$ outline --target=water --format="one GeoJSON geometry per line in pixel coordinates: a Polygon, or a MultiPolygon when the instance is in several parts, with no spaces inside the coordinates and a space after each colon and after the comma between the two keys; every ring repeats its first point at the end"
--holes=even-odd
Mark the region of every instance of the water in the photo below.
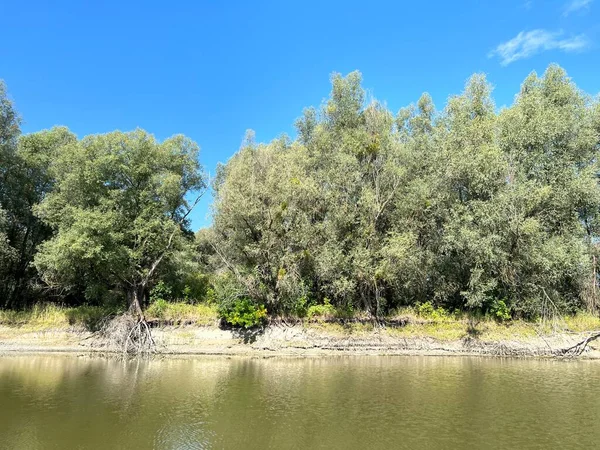
{"type": "Polygon", "coordinates": [[[573,362],[496,359],[417,357],[344,357],[313,359],[251,359],[212,357],[123,362],[86,356],[0,356],[0,448],[13,449],[296,449],[500,449],[557,449],[600,448],[600,362],[573,362]]]}

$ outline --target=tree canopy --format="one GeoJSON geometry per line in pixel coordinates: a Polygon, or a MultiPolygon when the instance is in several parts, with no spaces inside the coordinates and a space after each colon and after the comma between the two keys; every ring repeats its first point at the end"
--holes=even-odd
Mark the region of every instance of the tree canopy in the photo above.
{"type": "Polygon", "coordinates": [[[42,299],[70,302],[122,302],[140,313],[152,289],[159,285],[173,298],[185,296],[191,301],[215,301],[227,312],[264,305],[270,314],[303,315],[309,305],[327,304],[349,313],[360,309],[377,318],[401,306],[428,302],[451,309],[489,311],[502,302],[513,315],[532,317],[552,311],[596,310],[599,303],[597,269],[600,197],[598,155],[600,148],[600,101],[580,91],[562,68],[552,64],[542,76],[528,75],[511,107],[497,108],[490,83],[479,73],[469,78],[462,93],[449,98],[443,109],[436,109],[429,94],[395,113],[376,100],[367,101],[359,72],[331,76],[332,92],[320,108],[307,108],[296,122],[297,137],[282,136],[269,143],[257,143],[250,131],[238,152],[218,168],[213,182],[213,225],[192,235],[188,213],[208,184],[198,160],[198,145],[182,135],[160,142],[143,130],[77,137],[62,127],[21,136],[19,117],[0,84],[0,276],[4,307],[16,307],[42,299]]]}
{"type": "Polygon", "coordinates": [[[330,301],[340,307],[364,309],[377,316],[395,307],[428,301],[456,309],[488,309],[502,299],[517,313],[534,316],[547,307],[565,310],[596,306],[596,249],[599,198],[597,157],[600,137],[598,101],[580,92],[559,66],[550,66],[542,77],[533,74],[525,80],[513,106],[498,111],[491,96],[492,88],[483,75],[470,77],[462,94],[450,98],[444,110],[437,111],[427,93],[417,103],[394,114],[375,100],[365,105],[360,73],[333,76],[331,97],[320,110],[308,109],[297,123],[298,141],[283,137],[268,144],[247,143],[220,171],[215,184],[214,224],[215,266],[224,268],[245,294],[281,313],[293,311],[304,303],[330,301]]]}

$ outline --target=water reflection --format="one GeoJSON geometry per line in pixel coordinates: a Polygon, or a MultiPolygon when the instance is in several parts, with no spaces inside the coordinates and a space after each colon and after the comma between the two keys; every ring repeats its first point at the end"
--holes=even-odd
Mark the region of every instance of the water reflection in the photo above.
{"type": "Polygon", "coordinates": [[[18,449],[75,448],[95,449],[118,448],[190,449],[213,448],[447,448],[524,448],[594,448],[600,440],[600,367],[599,363],[461,358],[405,357],[350,357],[311,359],[252,359],[215,357],[122,361],[97,358],[66,356],[0,356],[0,448],[18,449]]]}

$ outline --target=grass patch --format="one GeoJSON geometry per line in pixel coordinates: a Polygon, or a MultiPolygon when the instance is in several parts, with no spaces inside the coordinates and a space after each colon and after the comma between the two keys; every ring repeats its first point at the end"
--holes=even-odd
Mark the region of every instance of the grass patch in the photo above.
{"type": "MultiPolygon", "coordinates": [[[[454,341],[469,337],[490,342],[505,340],[534,339],[540,335],[549,335],[556,332],[567,331],[577,332],[595,330],[600,330],[600,318],[583,313],[572,316],[566,316],[551,322],[516,320],[499,321],[491,317],[479,316],[472,316],[466,312],[458,313],[448,313],[436,310],[430,311],[420,311],[416,308],[409,307],[400,309],[383,320],[388,324],[381,330],[389,336],[411,338],[430,338],[442,341],[454,341]]],[[[305,326],[321,331],[339,335],[366,334],[373,330],[374,326],[368,322],[343,323],[333,320],[306,323],[305,326]]]]}
{"type": "Polygon", "coordinates": [[[190,324],[206,325],[213,324],[218,320],[218,312],[216,306],[203,304],[192,304],[177,302],[156,301],[150,305],[146,311],[147,319],[163,321],[179,324],[185,323],[190,324]]]}
{"type": "Polygon", "coordinates": [[[407,325],[398,327],[390,327],[386,328],[386,332],[391,336],[408,338],[413,337],[425,338],[428,337],[443,341],[449,341],[461,339],[467,335],[467,324],[457,321],[452,322],[444,320],[445,321],[433,321],[421,323],[408,323],[407,325]]]}
{"type": "Polygon", "coordinates": [[[31,308],[23,310],[0,310],[0,325],[26,328],[33,331],[40,330],[62,330],[76,328],[83,328],[94,331],[98,328],[101,320],[107,316],[115,314],[119,312],[112,308],[92,306],[67,307],[51,304],[37,304],[31,308]]]}
{"type": "MultiPolygon", "coordinates": [[[[424,313],[414,308],[404,308],[387,317],[388,324],[381,330],[391,336],[432,338],[442,341],[451,341],[471,337],[484,341],[493,341],[535,338],[540,335],[549,335],[562,332],[582,332],[600,330],[600,317],[583,312],[570,316],[563,316],[553,320],[531,322],[520,320],[512,320],[500,322],[488,317],[470,317],[467,313],[455,314],[424,313]]],[[[53,304],[39,304],[25,310],[0,310],[0,326],[17,327],[27,331],[74,330],[81,329],[96,331],[105,317],[121,313],[123,310],[97,306],[66,307],[53,304]]],[[[175,302],[155,301],[146,311],[147,319],[176,324],[214,325],[219,319],[217,307],[212,305],[175,302]]],[[[303,325],[314,330],[339,335],[367,335],[375,330],[375,324],[367,320],[364,313],[357,313],[353,317],[357,321],[340,321],[336,314],[315,314],[303,325]]]]}
{"type": "Polygon", "coordinates": [[[563,319],[568,330],[575,332],[580,332],[589,331],[600,330],[600,317],[587,313],[582,312],[572,316],[568,316],[563,319]]]}

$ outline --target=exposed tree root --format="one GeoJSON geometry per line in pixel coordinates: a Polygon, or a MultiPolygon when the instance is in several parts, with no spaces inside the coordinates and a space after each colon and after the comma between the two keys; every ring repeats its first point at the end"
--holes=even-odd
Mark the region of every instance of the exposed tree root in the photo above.
{"type": "Polygon", "coordinates": [[[145,318],[141,317],[137,322],[130,330],[127,338],[122,349],[124,353],[133,354],[153,353],[155,351],[156,345],[152,336],[151,331],[145,318]]]}
{"type": "Polygon", "coordinates": [[[113,318],[106,323],[101,332],[105,340],[105,345],[114,350],[120,349],[124,354],[133,355],[151,354],[156,352],[156,344],[152,336],[151,330],[146,320],[143,316],[139,317],[129,314],[125,314],[113,318]]]}

